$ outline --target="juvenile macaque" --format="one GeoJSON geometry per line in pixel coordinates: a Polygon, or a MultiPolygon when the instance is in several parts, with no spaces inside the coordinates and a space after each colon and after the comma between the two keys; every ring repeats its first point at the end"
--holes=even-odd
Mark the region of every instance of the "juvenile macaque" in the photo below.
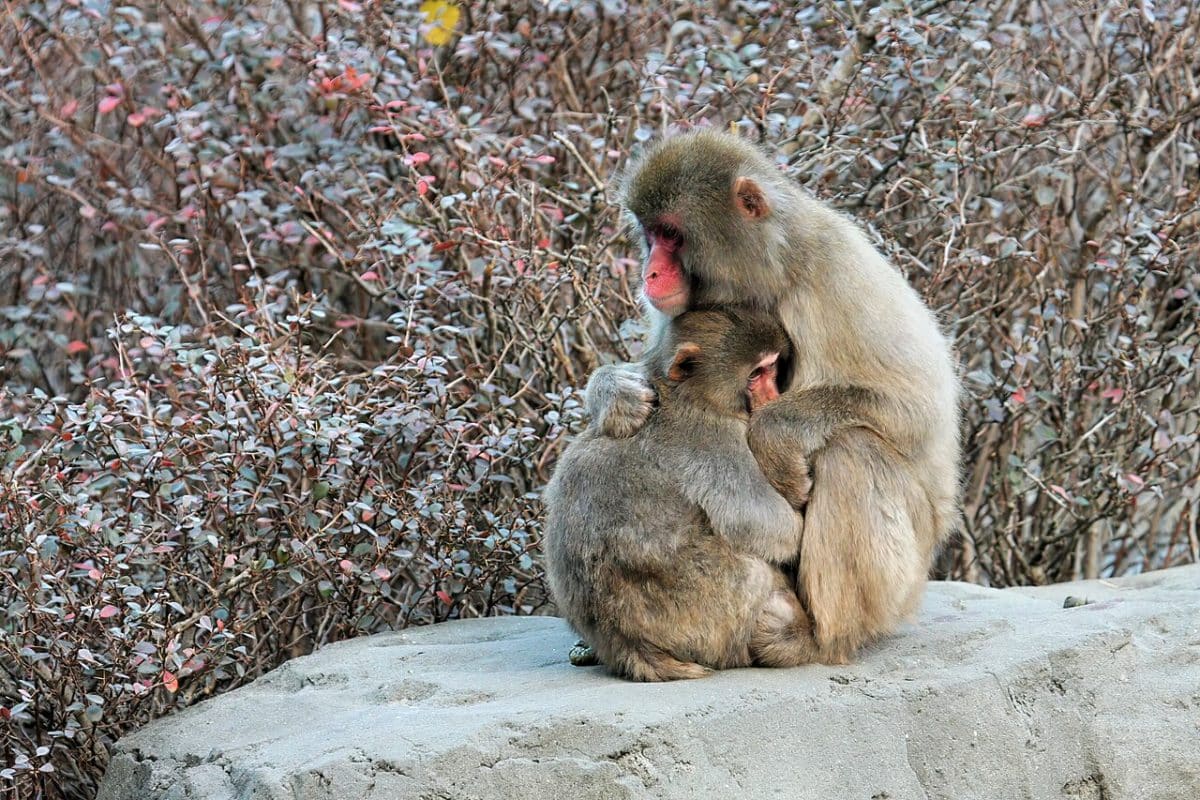
{"type": "Polygon", "coordinates": [[[760,470],[746,441],[750,412],[778,398],[777,367],[789,346],[781,327],[766,314],[693,311],[674,318],[644,362],[659,407],[634,436],[614,439],[590,428],[564,451],[546,493],[547,573],[558,608],[613,673],[636,680],[655,681],[702,677],[714,669],[759,665],[788,666],[811,662],[816,654],[810,624],[781,566],[797,558],[804,521],[796,509],[805,503],[808,467],[798,453],[775,457],[771,481],[794,492],[785,499],[760,470]]]}
{"type": "MultiPolygon", "coordinates": [[[[812,619],[821,662],[845,661],[864,643],[889,632],[918,605],[934,553],[957,522],[959,489],[959,385],[950,345],[920,297],[849,219],[802,191],[752,146],[729,134],[700,131],[665,139],[631,167],[623,189],[623,201],[644,240],[643,292],[656,336],[665,319],[690,308],[749,304],[778,317],[796,349],[795,372],[781,400],[754,416],[749,441],[764,471],[803,453],[811,463],[813,484],[799,562],[797,590],[812,619]]],[[[648,416],[654,398],[638,366],[618,365],[598,369],[587,388],[594,428],[612,437],[631,436],[648,416]]]]}

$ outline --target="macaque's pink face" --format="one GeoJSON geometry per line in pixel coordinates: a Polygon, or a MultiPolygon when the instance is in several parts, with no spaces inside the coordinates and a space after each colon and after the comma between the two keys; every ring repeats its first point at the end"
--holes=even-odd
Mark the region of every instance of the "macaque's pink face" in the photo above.
{"type": "Polygon", "coordinates": [[[673,317],[686,310],[690,299],[690,286],[682,265],[680,252],[684,244],[683,237],[678,228],[667,221],[646,229],[648,254],[643,271],[643,293],[654,308],[663,313],[673,317]]]}
{"type": "Polygon", "coordinates": [[[778,387],[778,353],[771,353],[765,355],[755,367],[750,376],[747,389],[750,400],[749,405],[752,413],[771,401],[778,399],[780,395],[778,387]]]}
{"type": "Polygon", "coordinates": [[[647,167],[642,171],[650,176],[636,178],[626,203],[644,232],[647,250],[643,273],[643,295],[654,308],[672,318],[687,310],[695,288],[704,289],[714,280],[713,267],[720,266],[726,272],[730,266],[723,261],[723,242],[745,239],[748,234],[754,241],[762,237],[756,224],[769,217],[771,210],[765,192],[753,179],[743,176],[731,178],[729,206],[705,207],[712,204],[711,195],[721,187],[703,186],[697,191],[687,191],[689,185],[683,176],[672,173],[666,179],[654,168],[647,167]],[[711,233],[703,247],[684,224],[697,225],[696,216],[711,233]],[[710,198],[696,212],[694,197],[710,198]],[[663,200],[662,181],[667,181],[669,199],[663,200]],[[702,263],[709,263],[709,270],[700,269],[702,263]],[[688,272],[684,267],[685,256],[688,263],[688,272]],[[692,280],[700,281],[694,288],[692,280]]]}

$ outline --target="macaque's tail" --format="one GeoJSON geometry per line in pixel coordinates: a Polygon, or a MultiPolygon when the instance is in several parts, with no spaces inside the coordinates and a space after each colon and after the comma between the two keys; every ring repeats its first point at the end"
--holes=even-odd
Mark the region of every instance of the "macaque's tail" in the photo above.
{"type": "Polygon", "coordinates": [[[712,674],[713,670],[698,663],[681,661],[657,648],[645,644],[628,648],[612,665],[617,673],[634,681],[655,682],[702,678],[712,674]]]}

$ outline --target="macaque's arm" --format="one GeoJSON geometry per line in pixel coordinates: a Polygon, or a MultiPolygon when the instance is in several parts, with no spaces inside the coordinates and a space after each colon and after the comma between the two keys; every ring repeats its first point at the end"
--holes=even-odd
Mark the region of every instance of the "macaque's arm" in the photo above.
{"type": "Polygon", "coordinates": [[[803,518],[792,506],[766,479],[748,448],[740,440],[724,448],[719,447],[722,442],[714,440],[711,447],[696,449],[686,463],[680,466],[685,494],[703,510],[715,532],[745,552],[778,564],[794,561],[799,554],[800,541],[803,530],[803,518]]]}
{"type": "Polygon", "coordinates": [[[591,427],[603,435],[613,438],[625,438],[633,435],[643,426],[652,411],[655,395],[647,380],[640,364],[621,363],[601,366],[590,377],[585,392],[585,402],[591,427]]]}
{"type": "Polygon", "coordinates": [[[773,464],[785,462],[796,451],[805,456],[820,450],[841,430],[850,427],[864,428],[872,431],[894,447],[903,447],[904,443],[891,441],[885,432],[911,429],[912,424],[900,408],[891,409],[879,393],[861,387],[828,385],[788,392],[752,415],[749,434],[750,447],[769,475],[773,464]]]}

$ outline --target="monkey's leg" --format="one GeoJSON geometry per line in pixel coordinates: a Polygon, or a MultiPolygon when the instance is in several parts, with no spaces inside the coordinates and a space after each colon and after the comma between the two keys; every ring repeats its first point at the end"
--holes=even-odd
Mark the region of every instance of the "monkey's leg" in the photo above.
{"type": "Polygon", "coordinates": [[[820,650],[813,636],[811,621],[792,588],[788,586],[786,578],[780,571],[776,588],[771,591],[756,621],[750,647],[754,663],[761,666],[774,667],[787,667],[813,663],[820,660],[820,650]]]}
{"type": "Polygon", "coordinates": [[[812,456],[814,484],[807,511],[800,560],[798,590],[813,619],[815,636],[824,662],[844,662],[863,644],[894,629],[918,601],[927,576],[930,554],[920,545],[915,526],[932,523],[927,520],[919,484],[906,470],[907,464],[870,431],[849,428],[833,438],[825,448],[812,456]]]}
{"type": "Polygon", "coordinates": [[[598,429],[603,435],[613,438],[625,438],[631,436],[639,430],[652,412],[655,395],[648,383],[640,364],[613,364],[599,367],[590,377],[585,392],[585,403],[590,420],[590,425],[598,429]]]}

